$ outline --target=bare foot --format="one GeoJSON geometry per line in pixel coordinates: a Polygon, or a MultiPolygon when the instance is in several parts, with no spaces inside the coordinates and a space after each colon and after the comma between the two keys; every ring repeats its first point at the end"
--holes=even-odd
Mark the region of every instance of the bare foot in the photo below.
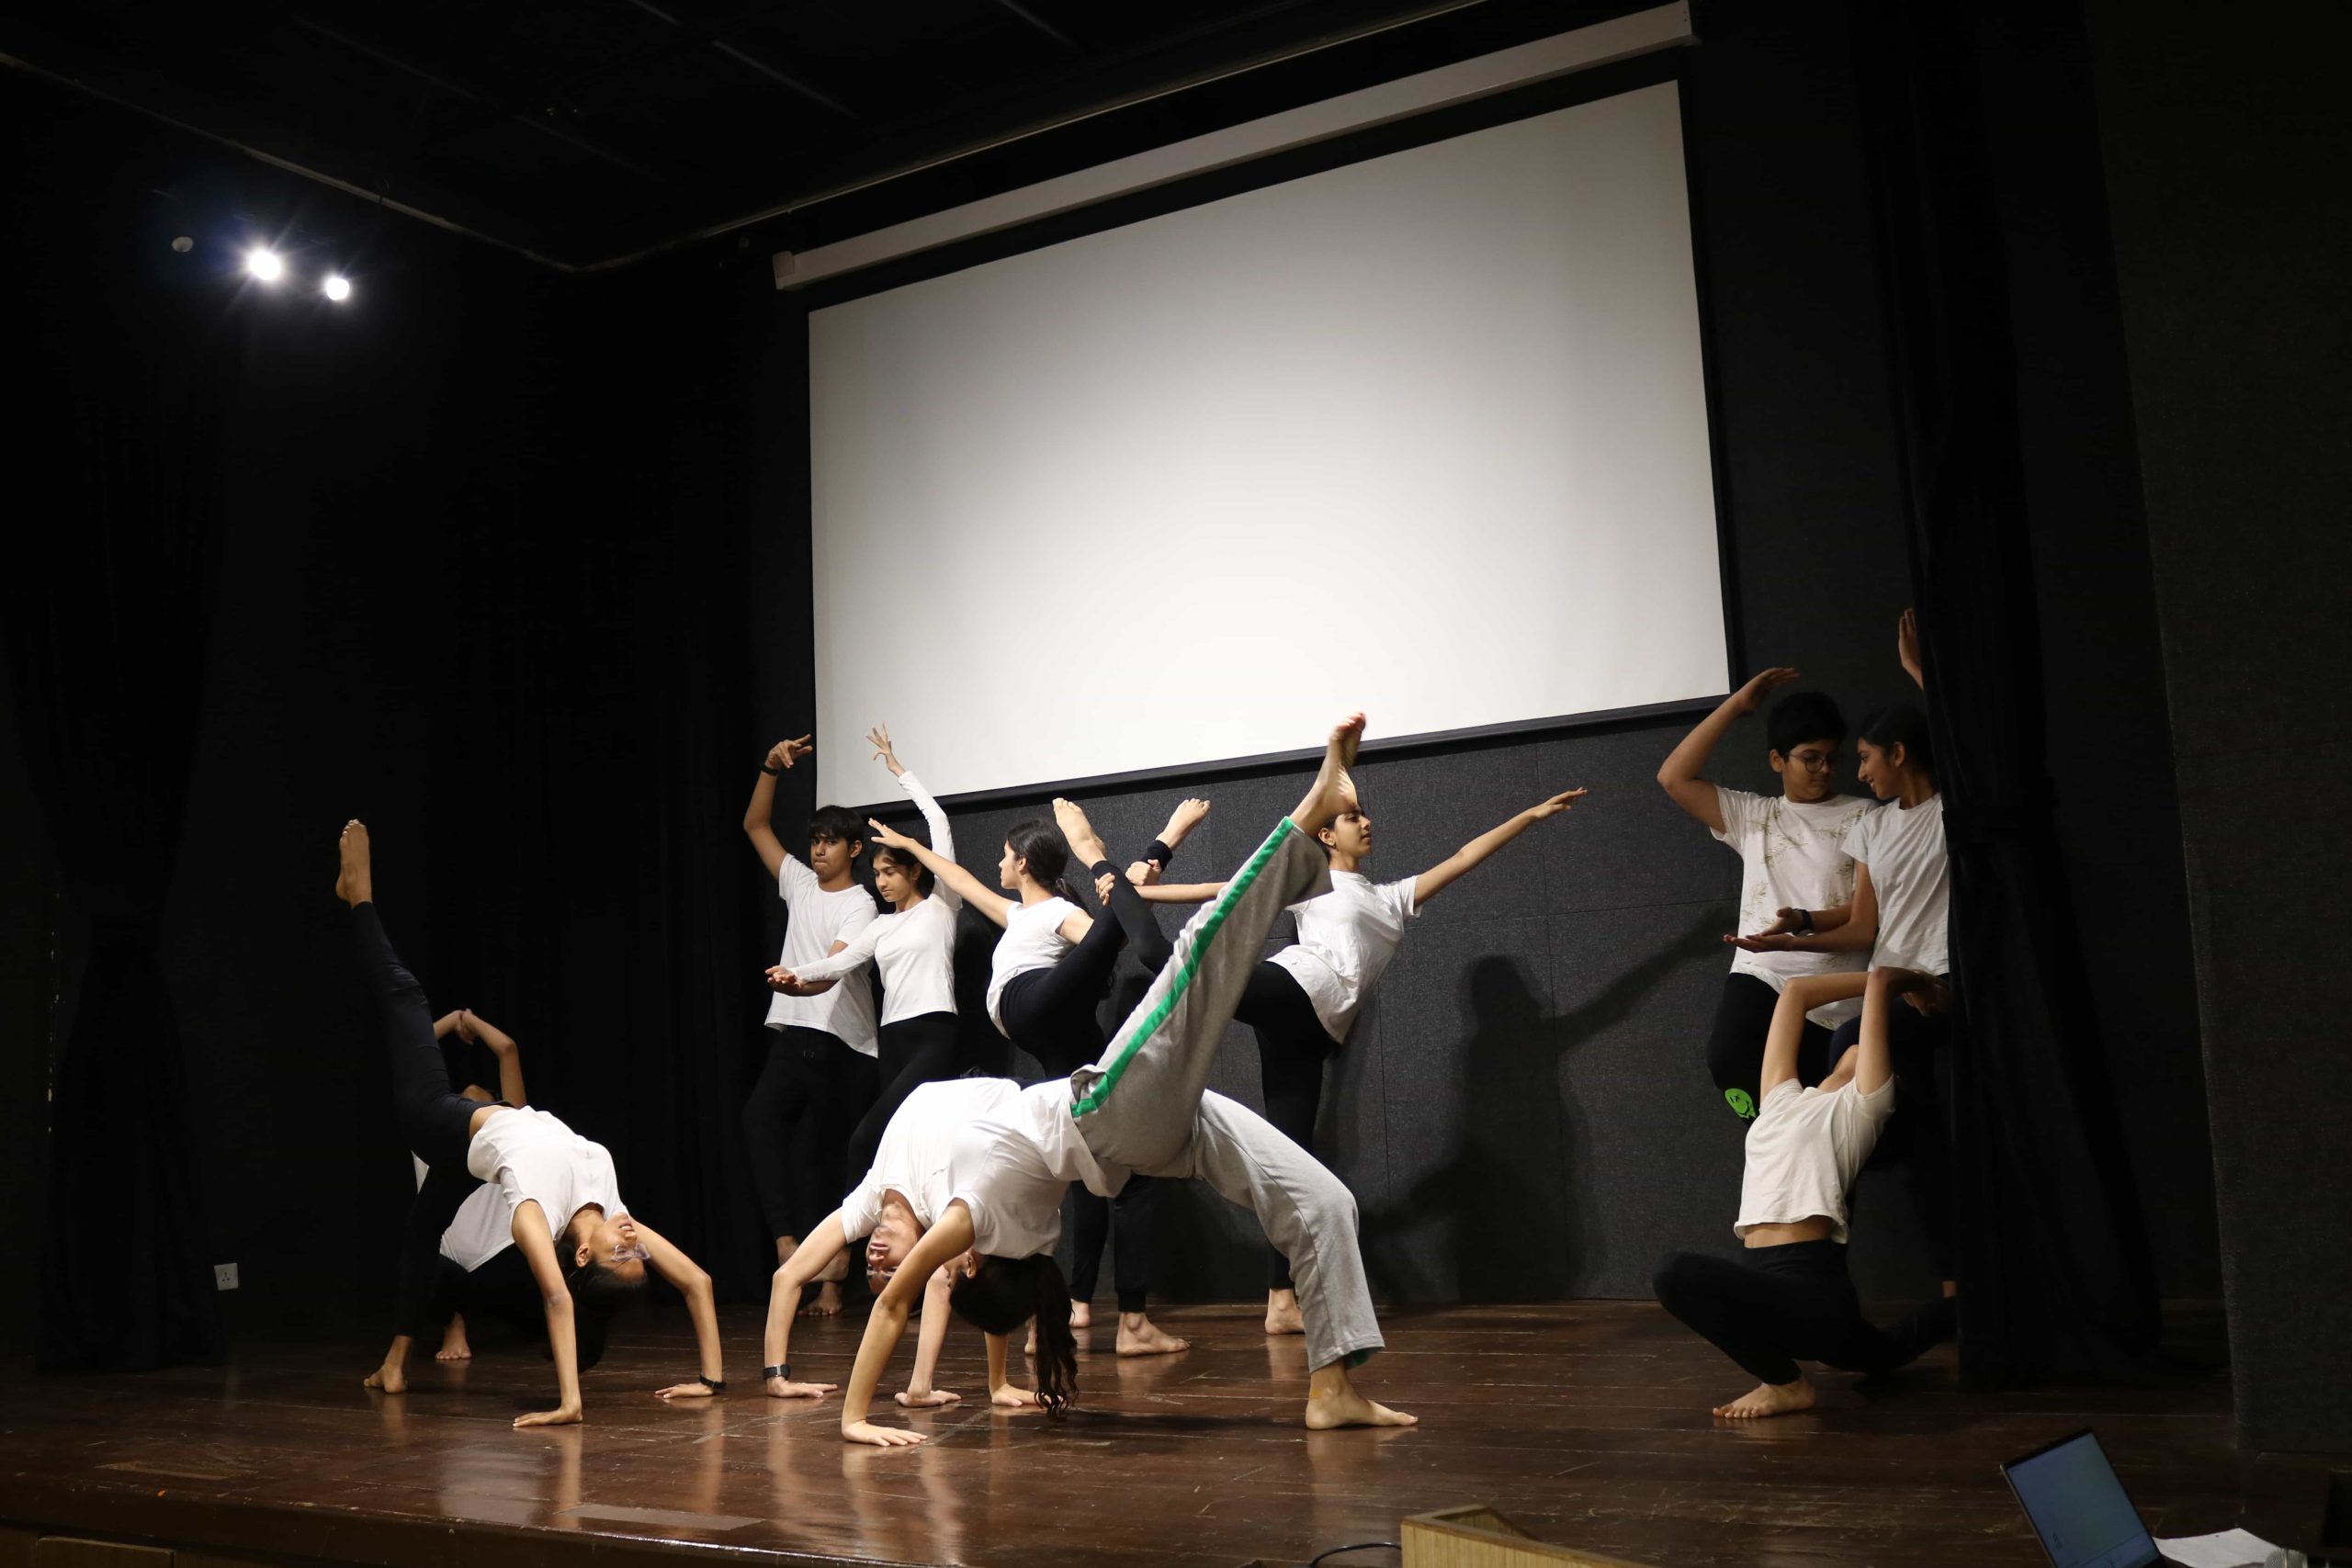
{"type": "Polygon", "coordinates": [[[334,889],[336,897],[351,907],[372,901],[372,866],[369,836],[365,825],[356,818],[348,820],[339,839],[340,868],[334,889]]]}
{"type": "Polygon", "coordinates": [[[1177,848],[1208,814],[1211,808],[1211,802],[1204,798],[1189,797],[1180,801],[1159,836],[1159,840],[1172,851],[1177,848]]]}
{"type": "Polygon", "coordinates": [[[1169,1335],[1151,1323],[1143,1313],[1125,1314],[1122,1313],[1115,1338],[1115,1353],[1121,1357],[1129,1357],[1170,1354],[1189,1349],[1189,1341],[1169,1335]]]}
{"type": "Polygon", "coordinates": [[[471,1354],[462,1316],[453,1317],[445,1333],[444,1340],[435,1358],[439,1361],[460,1361],[471,1359],[471,1354]]]}
{"type": "Polygon", "coordinates": [[[364,1381],[365,1387],[391,1394],[405,1393],[406,1382],[403,1370],[388,1359],[375,1371],[369,1374],[364,1381]]]}
{"type": "Polygon", "coordinates": [[[802,1307],[798,1315],[805,1317],[829,1317],[840,1314],[842,1310],[842,1300],[840,1285],[833,1281],[824,1281],[820,1284],[815,1299],[802,1307]]]}
{"type": "Polygon", "coordinates": [[[1072,1331],[1089,1329],[1091,1324],[1091,1303],[1073,1300],[1071,1303],[1069,1321],[1072,1331]]]}
{"type": "Polygon", "coordinates": [[[1073,857],[1080,865],[1090,867],[1107,860],[1107,850],[1081,807],[1070,800],[1057,797],[1051,802],[1055,818],[1070,848],[1073,857]]]}
{"type": "Polygon", "coordinates": [[[1264,1325],[1264,1331],[1268,1336],[1300,1335],[1304,1333],[1303,1318],[1296,1302],[1295,1290],[1275,1290],[1269,1292],[1264,1325]]]}
{"type": "Polygon", "coordinates": [[[1417,1418],[1371,1401],[1353,1389],[1341,1370],[1335,1379],[1325,1375],[1338,1369],[1334,1367],[1323,1369],[1312,1376],[1304,1422],[1309,1430],[1326,1430],[1346,1427],[1405,1427],[1417,1425],[1417,1418]]]}
{"type": "Polygon", "coordinates": [[[1314,783],[1291,814],[1292,822],[1310,835],[1335,817],[1353,796],[1351,781],[1347,777],[1367,721],[1361,712],[1343,718],[1328,736],[1326,751],[1314,783]]]}
{"type": "Polygon", "coordinates": [[[1730,1404],[1713,1408],[1711,1414],[1726,1419],[1755,1419],[1799,1412],[1812,1408],[1815,1402],[1815,1391],[1809,1382],[1801,1375],[1795,1382],[1784,1385],[1760,1384],[1753,1391],[1730,1404]]]}

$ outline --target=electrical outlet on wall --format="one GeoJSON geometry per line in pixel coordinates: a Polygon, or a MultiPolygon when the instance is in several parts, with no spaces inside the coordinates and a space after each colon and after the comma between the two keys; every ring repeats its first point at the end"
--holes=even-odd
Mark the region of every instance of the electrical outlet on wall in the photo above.
{"type": "Polygon", "coordinates": [[[214,1269],[217,1290],[225,1292],[239,1289],[239,1268],[235,1262],[217,1263],[214,1269]]]}

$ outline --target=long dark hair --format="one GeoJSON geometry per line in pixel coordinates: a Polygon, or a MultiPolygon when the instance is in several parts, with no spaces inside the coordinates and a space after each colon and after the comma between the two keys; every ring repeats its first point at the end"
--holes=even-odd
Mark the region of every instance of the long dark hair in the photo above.
{"type": "Polygon", "coordinates": [[[1014,824],[1005,834],[1005,844],[1016,858],[1025,863],[1027,874],[1057,896],[1074,903],[1080,901],[1064,876],[1069,863],[1069,851],[1057,827],[1048,819],[1033,818],[1014,824]]]}
{"type": "Polygon", "coordinates": [[[1897,704],[1877,710],[1865,718],[1858,729],[1859,738],[1883,751],[1900,744],[1905,751],[1905,765],[1933,778],[1935,761],[1929,723],[1925,714],[1913,704],[1897,704]]]}
{"type": "Polygon", "coordinates": [[[559,1270],[573,1303],[577,1369],[583,1372],[595,1365],[604,1353],[610,1320],[616,1314],[645,1299],[647,1280],[642,1269],[632,1280],[592,1255],[585,1263],[576,1260],[581,1245],[577,1233],[582,1218],[592,1212],[583,1208],[565,1229],[557,1247],[559,1270]]]}
{"type": "Polygon", "coordinates": [[[1070,1293],[1062,1271],[1050,1253],[1017,1258],[984,1255],[976,1272],[956,1278],[951,1291],[951,1310],[987,1334],[1007,1336],[1034,1318],[1036,1327],[1036,1375],[1038,1402],[1050,1417],[1062,1418],[1074,1400],[1077,1390],[1076,1340],[1069,1323],[1070,1293]]]}
{"type": "MultiPolygon", "coordinates": [[[[933,890],[934,876],[912,851],[896,848],[887,843],[876,844],[868,859],[869,874],[886,858],[912,880],[918,892],[927,896],[933,890]]],[[[933,848],[927,824],[916,822],[901,829],[904,836],[928,848],[933,848]]]]}

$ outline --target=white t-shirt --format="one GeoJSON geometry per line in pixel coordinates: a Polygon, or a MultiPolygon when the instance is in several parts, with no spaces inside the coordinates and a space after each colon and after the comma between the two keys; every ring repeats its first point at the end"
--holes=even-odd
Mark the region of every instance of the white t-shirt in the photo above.
{"type": "Polygon", "coordinates": [[[1849,1240],[1847,1194],[1895,1106],[1893,1077],[1872,1094],[1861,1095],[1853,1079],[1830,1093],[1786,1079],[1766,1093],[1747,1133],[1741,1202],[1734,1234],[1744,1238],[1755,1225],[1798,1223],[1819,1215],[1833,1221],[1830,1239],[1842,1244],[1849,1240]]]}
{"type": "Polygon", "coordinates": [[[1005,1029],[999,1006],[1006,985],[1019,974],[1053,966],[1073,945],[1060,935],[1059,927],[1069,916],[1081,912],[1074,903],[1054,896],[1035,904],[1005,903],[1005,928],[993,951],[987,1004],[989,1016],[1001,1033],[1005,1029]]]}
{"type": "MultiPolygon", "coordinates": [[[[787,852],[779,870],[779,894],[787,905],[787,930],[778,963],[798,973],[831,953],[835,942],[851,941],[877,917],[878,909],[872,894],[857,883],[837,892],[823,891],[813,870],[787,852]]],[[[806,1027],[831,1033],[854,1050],[870,1056],[877,1055],[875,1010],[870,987],[861,982],[835,986],[818,995],[803,998],[774,993],[765,1021],[769,1028],[806,1027]]]]}
{"type": "MultiPolygon", "coordinates": [[[[1724,828],[1713,835],[1740,854],[1744,865],[1737,930],[1751,934],[1773,923],[1783,907],[1817,911],[1849,904],[1855,883],[1854,862],[1847,848],[1848,834],[1876,803],[1860,797],[1841,795],[1818,803],[1804,803],[1717,785],[1718,809],[1724,828]]],[[[1792,976],[1859,971],[1868,966],[1864,953],[1755,953],[1735,949],[1731,964],[1733,973],[1750,975],[1780,992],[1792,976]]],[[[1807,1014],[1814,1022],[1833,1029],[1860,1010],[1858,998],[1826,1005],[1807,1014]]]]}
{"type": "Polygon", "coordinates": [[[1950,878],[1940,794],[1906,810],[1892,800],[1869,812],[1849,837],[1849,851],[1856,861],[1868,868],[1879,910],[1878,930],[1870,963],[1941,976],[1949,973],[1948,942],[1950,878]]]}
{"type": "Polygon", "coordinates": [[[1333,870],[1329,890],[1288,907],[1297,924],[1297,943],[1276,953],[1271,961],[1289,971],[1307,997],[1327,1033],[1336,1042],[1343,1042],[1363,1002],[1396,953],[1408,920],[1417,915],[1416,877],[1377,885],[1359,873],[1333,870]]]}
{"type": "MultiPolygon", "coordinates": [[[[808,981],[852,976],[869,961],[876,966],[883,984],[882,1024],[934,1012],[955,1013],[953,956],[961,897],[936,880],[931,893],[910,909],[880,915],[865,924],[842,953],[795,967],[797,975],[808,981]]],[[[913,797],[930,827],[932,849],[951,861],[955,855],[952,829],[943,810],[910,770],[898,776],[901,788],[913,797]]]]}
{"type": "Polygon", "coordinates": [[[1015,1258],[1050,1252],[1059,1237],[1062,1198],[1073,1180],[1103,1196],[1116,1196],[1129,1174],[1120,1168],[1103,1168],[1087,1147],[1070,1114],[1070,1085],[1066,1077],[1023,1088],[1004,1078],[960,1078],[920,1086],[904,1101],[885,1130],[873,1167],[840,1205],[844,1243],[853,1247],[879,1223],[885,1193],[898,1190],[925,1228],[936,1223],[950,1202],[961,1200],[971,1215],[977,1251],[1015,1258]]]}
{"type": "Polygon", "coordinates": [[[526,1200],[537,1201],[553,1238],[559,1237],[582,1208],[599,1206],[609,1219],[629,1212],[619,1194],[612,1161],[605,1147],[574,1133],[555,1115],[526,1107],[495,1110],[469,1142],[467,1163],[469,1171],[486,1184],[469,1195],[444,1233],[439,1251],[470,1272],[512,1245],[513,1213],[526,1200]]]}

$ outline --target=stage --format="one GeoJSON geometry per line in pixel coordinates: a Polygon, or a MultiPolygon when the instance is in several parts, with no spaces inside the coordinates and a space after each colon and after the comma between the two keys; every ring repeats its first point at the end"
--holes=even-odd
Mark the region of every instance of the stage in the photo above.
{"type": "MultiPolygon", "coordinates": [[[[1306,1375],[1299,1339],[1268,1340],[1249,1308],[1172,1308],[1161,1321],[1195,1346],[1179,1356],[1124,1361],[1101,1349],[1081,1363],[1081,1408],[1065,1424],[987,1408],[978,1336],[956,1329],[940,1379],[967,1404],[903,1419],[933,1439],[913,1450],[848,1448],[838,1440],[839,1403],[770,1402],[757,1391],[757,1312],[729,1308],[724,1320],[734,1393],[706,1404],[661,1404],[649,1392],[695,1370],[684,1317],[656,1311],[625,1322],[586,1387],[587,1426],[515,1432],[514,1416],[548,1404],[552,1378],[539,1354],[507,1342],[456,1368],[414,1359],[410,1392],[391,1398],[361,1388],[381,1343],[242,1348],[232,1367],[105,1378],[17,1378],[0,1389],[0,1565],[30,1561],[35,1531],[151,1543],[240,1562],[505,1565],[700,1556],[820,1563],[1182,1564],[1295,1563],[1348,1542],[1396,1540],[1402,1515],[1487,1503],[1542,1539],[1657,1564],[2041,1562],[1996,1465],[2052,1438],[2094,1426],[2159,1536],[2245,1526],[2281,1540],[2317,1539],[2326,1467],[2231,1450],[2226,1374],[2186,1371],[2152,1385],[1978,1397],[1955,1391],[1951,1349],[1867,1391],[1828,1373],[1816,1412],[1738,1427],[1711,1420],[1706,1406],[1744,1391],[1739,1373],[1645,1303],[1396,1312],[1389,1348],[1361,1374],[1368,1393],[1421,1417],[1418,1429],[1307,1434],[1296,1425],[1306,1375]]],[[[795,1367],[807,1376],[845,1381],[860,1325],[808,1324],[795,1333],[795,1367]]],[[[2221,1340],[2217,1310],[2175,1311],[2173,1343],[2199,1358],[2221,1340]]],[[[1341,1562],[1394,1563],[1395,1553],[1363,1552],[1341,1562]]]]}

